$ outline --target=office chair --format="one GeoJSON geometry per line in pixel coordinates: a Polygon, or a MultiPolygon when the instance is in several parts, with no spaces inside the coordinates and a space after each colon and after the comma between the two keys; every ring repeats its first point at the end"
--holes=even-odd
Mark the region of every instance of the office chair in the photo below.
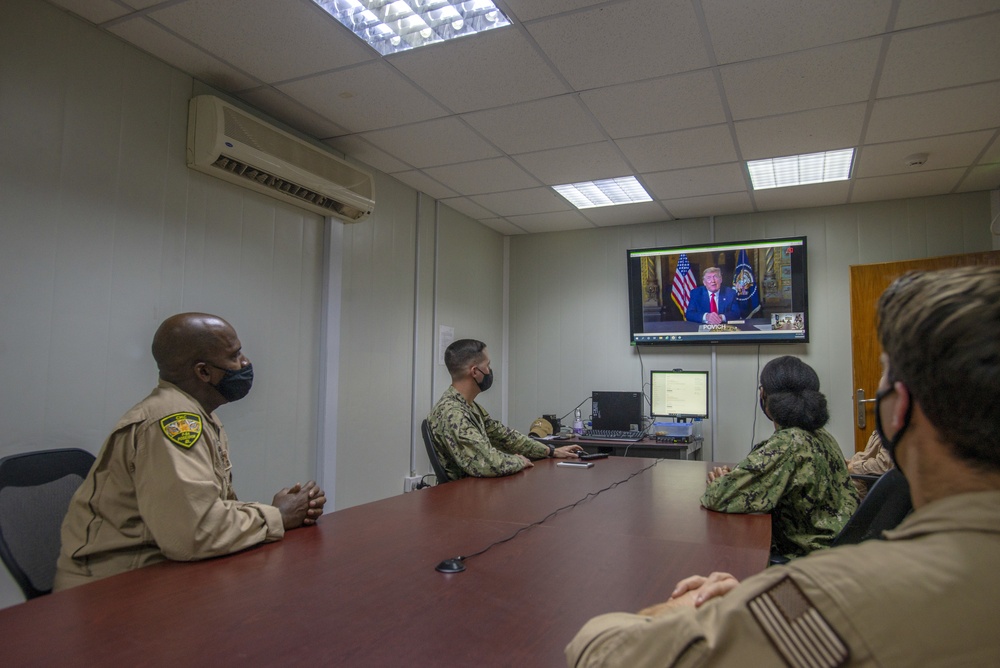
{"type": "Polygon", "coordinates": [[[872,484],[866,496],[840,533],[833,541],[832,546],[855,544],[871,539],[880,539],[884,530],[895,528],[912,510],[912,503],[908,482],[898,468],[892,468],[872,484]]]}
{"type": "Polygon", "coordinates": [[[437,480],[438,485],[449,482],[449,477],[438,457],[434,447],[432,437],[427,419],[423,419],[421,426],[421,432],[427,453],[433,470],[437,480]]]}
{"type": "Polygon", "coordinates": [[[28,600],[51,592],[60,548],[60,530],[70,499],[83,481],[95,459],[93,455],[81,449],[58,449],[11,455],[0,460],[0,557],[28,600]]]}

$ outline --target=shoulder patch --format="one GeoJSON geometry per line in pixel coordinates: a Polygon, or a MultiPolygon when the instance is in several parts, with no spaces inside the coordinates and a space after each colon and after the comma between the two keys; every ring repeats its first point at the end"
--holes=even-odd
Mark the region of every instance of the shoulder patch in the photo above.
{"type": "Polygon", "coordinates": [[[202,418],[198,413],[180,412],[165,417],[160,420],[160,425],[164,434],[170,441],[183,448],[190,449],[199,439],[202,433],[202,418]]]}
{"type": "Polygon", "coordinates": [[[750,600],[747,605],[757,622],[784,659],[787,665],[794,667],[807,666],[811,668],[833,668],[843,665],[850,656],[848,647],[829,623],[790,577],[785,577],[769,589],[750,600]]]}

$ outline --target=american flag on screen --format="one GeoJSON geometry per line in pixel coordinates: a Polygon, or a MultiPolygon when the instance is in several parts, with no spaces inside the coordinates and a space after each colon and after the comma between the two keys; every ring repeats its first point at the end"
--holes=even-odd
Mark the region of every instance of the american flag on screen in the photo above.
{"type": "Polygon", "coordinates": [[[671,296],[673,301],[677,306],[682,314],[685,314],[690,298],[690,293],[697,285],[696,279],[691,271],[689,260],[686,254],[680,254],[677,265],[675,274],[672,281],[671,296]]]}

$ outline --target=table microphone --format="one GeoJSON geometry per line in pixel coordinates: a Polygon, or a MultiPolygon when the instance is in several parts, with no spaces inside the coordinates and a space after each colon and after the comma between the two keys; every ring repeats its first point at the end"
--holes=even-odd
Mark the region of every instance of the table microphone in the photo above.
{"type": "Polygon", "coordinates": [[[463,572],[466,568],[463,563],[464,557],[460,556],[455,558],[442,561],[436,566],[435,570],[442,573],[458,573],[463,572]]]}

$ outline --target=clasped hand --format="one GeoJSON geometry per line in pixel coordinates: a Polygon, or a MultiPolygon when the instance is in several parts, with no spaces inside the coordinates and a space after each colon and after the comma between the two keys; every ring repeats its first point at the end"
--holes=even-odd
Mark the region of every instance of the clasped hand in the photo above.
{"type": "Polygon", "coordinates": [[[315,524],[317,519],[322,515],[326,500],[324,491],[314,481],[310,481],[304,485],[297,483],[293,487],[281,489],[274,497],[273,505],[278,508],[281,514],[284,527],[286,530],[315,524]]]}
{"type": "Polygon", "coordinates": [[[677,584],[668,601],[641,610],[638,615],[657,616],[677,607],[692,607],[696,608],[713,598],[721,597],[736,587],[740,582],[729,573],[713,572],[708,577],[697,575],[683,579],[677,584]]]}

